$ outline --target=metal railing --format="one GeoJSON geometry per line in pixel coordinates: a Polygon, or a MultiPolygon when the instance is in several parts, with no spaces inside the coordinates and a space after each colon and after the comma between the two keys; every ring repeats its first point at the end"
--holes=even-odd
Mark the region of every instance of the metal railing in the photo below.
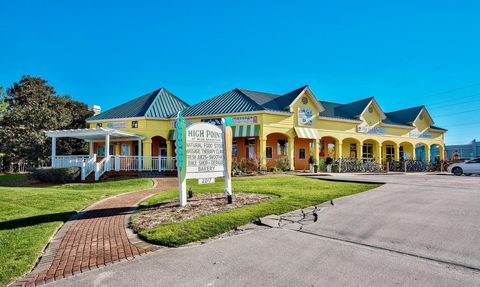
{"type": "Polygon", "coordinates": [[[352,172],[382,172],[382,167],[378,164],[372,159],[367,159],[345,158],[341,158],[333,161],[332,166],[333,170],[337,172],[341,172],[345,173],[352,172]]]}

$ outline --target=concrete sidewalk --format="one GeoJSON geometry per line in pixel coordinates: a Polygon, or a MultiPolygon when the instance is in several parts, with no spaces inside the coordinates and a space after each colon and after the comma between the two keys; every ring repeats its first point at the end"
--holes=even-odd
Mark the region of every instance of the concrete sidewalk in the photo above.
{"type": "MultiPolygon", "coordinates": [[[[262,286],[480,286],[480,220],[480,178],[440,176],[415,174],[411,175],[390,175],[380,176],[364,175],[365,179],[388,183],[374,190],[334,200],[334,206],[322,205],[307,212],[317,212],[317,219],[298,227],[292,224],[274,228],[262,227],[239,235],[211,241],[206,244],[173,249],[162,249],[128,262],[119,263],[56,282],[50,286],[262,286]]],[[[361,180],[363,176],[353,175],[339,175],[344,179],[361,180]]]]}

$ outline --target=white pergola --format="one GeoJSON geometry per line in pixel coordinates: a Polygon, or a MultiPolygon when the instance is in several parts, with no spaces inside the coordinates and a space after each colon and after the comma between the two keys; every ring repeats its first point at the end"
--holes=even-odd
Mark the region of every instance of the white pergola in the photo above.
{"type": "Polygon", "coordinates": [[[52,147],[51,151],[52,159],[52,166],[56,166],[54,162],[56,155],[56,138],[75,138],[84,140],[89,142],[89,151],[91,157],[93,154],[93,142],[105,142],[105,157],[110,156],[109,146],[111,141],[121,141],[138,140],[138,152],[140,157],[142,154],[142,140],[145,138],[142,136],[126,132],[114,129],[106,128],[87,128],[83,129],[55,130],[49,131],[45,131],[45,135],[52,138],[52,147]]]}

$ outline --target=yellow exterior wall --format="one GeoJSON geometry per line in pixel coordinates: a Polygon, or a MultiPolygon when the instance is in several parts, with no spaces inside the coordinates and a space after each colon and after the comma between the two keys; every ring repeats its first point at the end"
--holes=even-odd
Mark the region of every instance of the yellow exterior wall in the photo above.
{"type": "MultiPolygon", "coordinates": [[[[310,128],[316,129],[321,137],[333,137],[336,147],[335,156],[345,158],[350,157],[350,144],[355,143],[357,147],[357,157],[362,157],[362,144],[366,142],[374,143],[374,156],[377,161],[385,160],[386,152],[386,144],[395,145],[395,159],[398,160],[400,146],[403,146],[405,152],[409,153],[412,159],[415,155],[415,148],[419,143],[428,147],[439,144],[441,152],[440,156],[443,160],[444,140],[444,132],[430,129],[427,115],[425,114],[422,120],[418,119],[414,122],[414,128],[383,125],[381,121],[381,113],[374,104],[374,111],[370,114],[367,108],[359,118],[359,122],[334,119],[325,119],[317,117],[319,109],[313,96],[306,92],[290,105],[290,112],[280,113],[257,112],[227,115],[210,115],[186,118],[187,121],[198,122],[202,119],[243,116],[257,116],[258,120],[255,124],[260,125],[260,133],[257,146],[259,151],[257,156],[261,159],[262,163],[266,165],[266,155],[265,151],[268,135],[278,133],[285,135],[288,140],[288,153],[292,167],[298,155],[298,149],[295,145],[296,136],[295,127],[310,128]],[[298,107],[308,107],[314,110],[314,117],[312,126],[298,126],[298,107]],[[357,132],[357,125],[366,126],[377,126],[385,129],[385,134],[373,134],[357,132]],[[430,133],[433,138],[418,138],[411,136],[411,132],[430,133]],[[302,97],[307,97],[308,103],[304,105],[301,101],[302,97]]],[[[143,147],[143,155],[151,155],[151,150],[152,137],[161,136],[167,140],[167,152],[169,156],[173,155],[174,143],[168,139],[169,133],[173,128],[174,120],[145,119],[133,119],[138,121],[138,128],[131,128],[132,119],[121,120],[102,121],[102,126],[106,128],[108,123],[119,122],[126,122],[126,128],[120,128],[120,130],[144,136],[143,147]]],[[[315,153],[314,158],[319,159],[319,141],[312,141],[313,148],[308,150],[315,153]]],[[[96,128],[97,122],[89,123],[89,128],[96,128]]]]}

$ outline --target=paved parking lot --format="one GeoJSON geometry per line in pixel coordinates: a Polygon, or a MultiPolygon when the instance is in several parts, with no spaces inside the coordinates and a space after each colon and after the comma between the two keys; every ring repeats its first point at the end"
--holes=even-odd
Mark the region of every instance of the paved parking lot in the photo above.
{"type": "Polygon", "coordinates": [[[381,187],[359,194],[335,200],[334,205],[324,204],[318,208],[318,221],[302,226],[301,231],[284,228],[261,228],[235,236],[211,241],[205,244],[175,249],[163,249],[146,255],[134,260],[113,265],[55,282],[52,286],[221,286],[228,285],[233,286],[396,286],[480,286],[480,177],[461,177],[413,174],[409,175],[350,175],[340,174],[333,177],[344,180],[368,180],[374,182],[388,182],[381,187]]]}

